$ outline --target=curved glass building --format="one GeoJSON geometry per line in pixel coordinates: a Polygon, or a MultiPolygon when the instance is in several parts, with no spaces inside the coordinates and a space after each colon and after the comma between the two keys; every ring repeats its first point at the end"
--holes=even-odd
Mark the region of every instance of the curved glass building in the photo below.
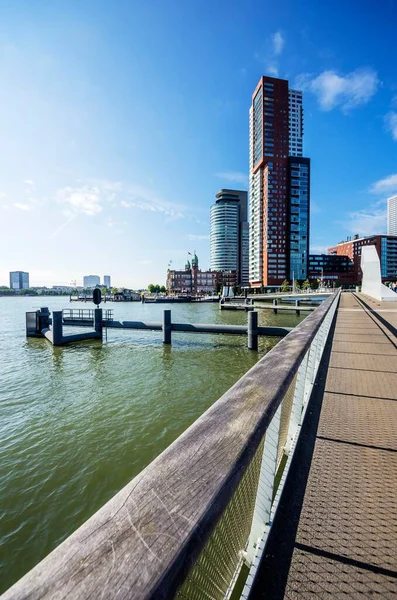
{"type": "Polygon", "coordinates": [[[210,208],[210,270],[227,271],[237,271],[237,281],[241,285],[248,285],[248,245],[246,220],[247,216],[247,192],[234,190],[222,189],[216,196],[216,203],[210,208]]]}

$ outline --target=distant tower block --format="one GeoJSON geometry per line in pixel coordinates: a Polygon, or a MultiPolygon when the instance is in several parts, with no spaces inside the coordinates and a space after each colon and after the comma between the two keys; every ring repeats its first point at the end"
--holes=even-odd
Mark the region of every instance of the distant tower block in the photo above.
{"type": "Polygon", "coordinates": [[[104,287],[108,288],[108,290],[111,286],[111,276],[109,275],[104,275],[104,287]]]}

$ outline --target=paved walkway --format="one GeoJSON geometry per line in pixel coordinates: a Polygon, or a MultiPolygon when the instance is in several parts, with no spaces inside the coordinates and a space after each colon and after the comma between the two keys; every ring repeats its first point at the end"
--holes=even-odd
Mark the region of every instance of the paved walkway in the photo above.
{"type": "Polygon", "coordinates": [[[397,598],[397,340],[396,336],[397,306],[372,301],[360,294],[342,293],[332,341],[325,353],[317,387],[306,420],[311,422],[302,432],[280,507],[269,541],[268,548],[250,598],[287,599],[318,598],[397,598]]]}

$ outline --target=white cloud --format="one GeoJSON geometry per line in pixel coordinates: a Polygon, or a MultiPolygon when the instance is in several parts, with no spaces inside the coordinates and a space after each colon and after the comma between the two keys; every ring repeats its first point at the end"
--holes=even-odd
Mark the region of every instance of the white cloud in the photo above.
{"type": "Polygon", "coordinates": [[[376,194],[386,194],[391,195],[397,192],[397,173],[388,176],[375,182],[371,187],[369,192],[376,194]]]}
{"type": "Polygon", "coordinates": [[[326,112],[338,106],[344,113],[361,105],[368,103],[377,90],[379,82],[376,71],[370,68],[361,68],[341,76],[335,70],[328,70],[323,72],[313,79],[310,74],[303,74],[298,77],[295,84],[302,89],[311,91],[317,96],[321,109],[326,112]]]}
{"type": "Polygon", "coordinates": [[[229,171],[225,172],[215,173],[216,177],[229,181],[233,183],[239,183],[245,185],[243,186],[248,186],[248,174],[246,173],[235,171],[229,171]]]}
{"type": "Polygon", "coordinates": [[[17,202],[13,204],[15,208],[16,208],[23,211],[29,212],[33,210],[33,205],[31,204],[21,203],[17,202]]]}
{"type": "Polygon", "coordinates": [[[385,119],[386,126],[387,128],[391,133],[394,140],[397,141],[397,112],[391,111],[390,112],[386,114],[385,119]]]}
{"type": "Polygon", "coordinates": [[[267,73],[272,76],[277,77],[279,73],[277,65],[273,64],[269,64],[266,68],[267,73]]]}
{"type": "Polygon", "coordinates": [[[277,31],[272,35],[273,51],[275,55],[279,55],[282,51],[285,43],[285,41],[280,31],[277,31]]]}
{"type": "Polygon", "coordinates": [[[313,254],[327,254],[328,246],[324,245],[312,245],[314,246],[310,246],[310,253],[313,254]]]}
{"type": "Polygon", "coordinates": [[[123,200],[123,201],[120,202],[120,206],[126,208],[130,208],[131,204],[130,206],[130,203],[127,202],[123,200]]]}
{"type": "Polygon", "coordinates": [[[89,216],[94,216],[100,213],[103,209],[101,203],[104,199],[98,187],[92,186],[84,186],[77,188],[73,188],[68,186],[58,191],[57,198],[59,203],[66,205],[66,212],[69,217],[73,215],[83,214],[89,216]]]}
{"type": "Polygon", "coordinates": [[[345,223],[345,227],[349,232],[363,236],[385,233],[387,224],[386,210],[383,208],[377,208],[377,206],[362,210],[350,213],[350,222],[345,223]]]}
{"type": "Polygon", "coordinates": [[[24,183],[30,187],[35,188],[35,184],[33,180],[32,180],[26,179],[28,180],[24,180],[24,183]]]}

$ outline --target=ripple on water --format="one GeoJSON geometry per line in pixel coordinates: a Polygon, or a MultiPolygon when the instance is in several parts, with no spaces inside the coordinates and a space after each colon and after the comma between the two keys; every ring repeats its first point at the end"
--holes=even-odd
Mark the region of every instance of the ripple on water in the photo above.
{"type": "MultiPolygon", "coordinates": [[[[0,394],[0,547],[5,558],[0,565],[0,594],[82,523],[162,451],[258,360],[258,355],[247,351],[244,338],[228,336],[174,334],[172,348],[162,345],[161,332],[129,331],[108,331],[108,344],[90,343],[64,348],[52,348],[46,340],[25,338],[24,312],[38,308],[44,302],[33,298],[1,299],[0,342],[2,384],[0,394]]],[[[216,305],[181,305],[172,308],[173,321],[245,324],[247,315],[219,311],[216,305]]],[[[161,321],[163,307],[135,304],[114,307],[115,317],[120,319],[161,321]]],[[[263,311],[259,314],[260,324],[294,325],[302,319],[290,316],[269,316],[263,311]]],[[[54,310],[67,307],[63,298],[51,298],[44,301],[54,310]]],[[[263,355],[276,341],[261,338],[259,356],[263,355]]]]}

